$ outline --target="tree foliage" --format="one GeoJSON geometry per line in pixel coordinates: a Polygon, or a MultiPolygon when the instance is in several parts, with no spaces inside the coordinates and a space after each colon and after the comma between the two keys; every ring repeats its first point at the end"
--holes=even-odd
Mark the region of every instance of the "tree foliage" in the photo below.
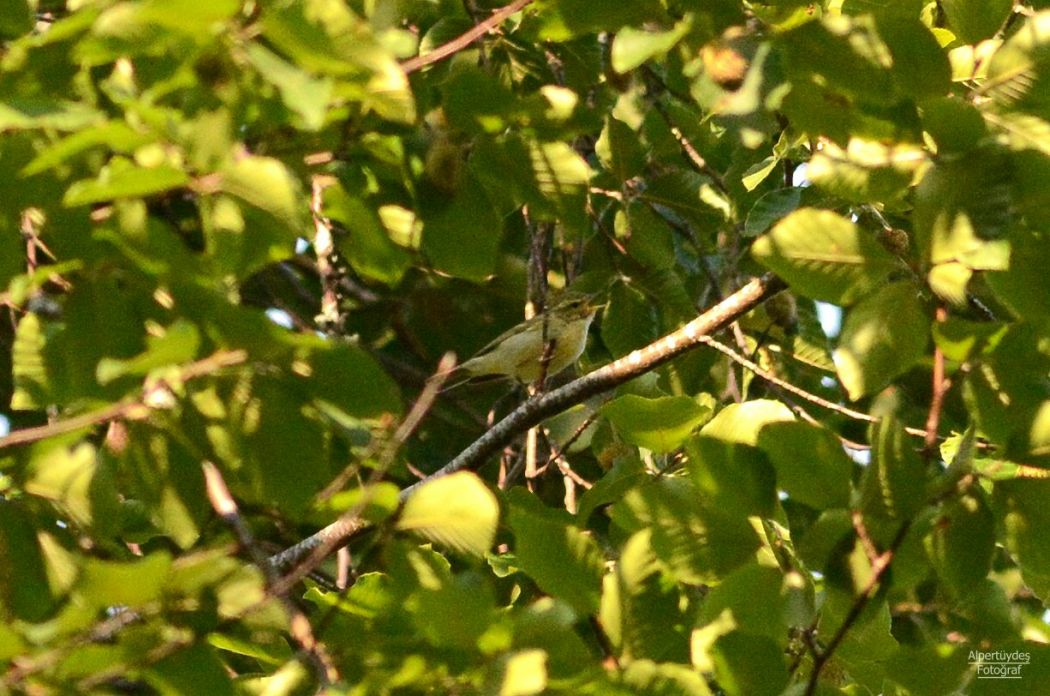
{"type": "MultiPolygon", "coordinates": [[[[971,650],[1021,651],[1026,688],[1050,678],[1050,545],[1050,294],[1043,274],[1050,261],[1050,14],[1044,1],[536,0],[501,7],[485,0],[0,0],[0,300],[0,409],[12,432],[0,441],[0,690],[21,692],[306,693],[692,694],[1001,693],[1004,682],[981,679],[971,650]],[[663,350],[660,338],[768,271],[790,287],[684,355],[561,412],[496,456],[423,482],[527,395],[500,383],[436,393],[434,375],[446,350],[466,357],[566,286],[596,294],[603,304],[576,374],[663,350]],[[338,519],[340,533],[330,545],[314,533],[338,519]],[[819,318],[839,313],[842,326],[824,331],[819,318]],[[268,560],[291,547],[293,563],[268,560]]],[[[532,386],[543,392],[572,378],[559,374],[532,386]]]]}

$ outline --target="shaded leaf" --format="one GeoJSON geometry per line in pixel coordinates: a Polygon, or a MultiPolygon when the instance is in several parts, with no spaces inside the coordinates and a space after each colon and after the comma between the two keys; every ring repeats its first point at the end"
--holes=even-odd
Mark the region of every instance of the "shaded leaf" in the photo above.
{"type": "Polygon", "coordinates": [[[851,400],[873,393],[912,367],[923,356],[928,340],[929,326],[916,286],[909,282],[899,282],[888,285],[859,303],[848,312],[833,358],[839,378],[851,400]]]}
{"type": "Polygon", "coordinates": [[[774,422],[762,428],[758,442],[759,447],[765,451],[777,472],[777,485],[793,499],[818,509],[848,506],[852,465],[837,437],[831,431],[800,422],[774,422]]]}
{"type": "Polygon", "coordinates": [[[647,448],[656,453],[672,452],[687,438],[692,431],[711,416],[711,409],[697,403],[694,399],[683,396],[651,399],[629,394],[617,398],[602,407],[602,414],[613,423],[621,437],[632,444],[647,448]]]}
{"type": "Polygon", "coordinates": [[[515,535],[515,553],[525,572],[546,592],[566,602],[582,615],[591,614],[598,610],[604,559],[603,554],[594,539],[577,527],[544,510],[537,501],[527,498],[525,493],[515,491],[510,495],[511,509],[508,519],[515,535]]]}

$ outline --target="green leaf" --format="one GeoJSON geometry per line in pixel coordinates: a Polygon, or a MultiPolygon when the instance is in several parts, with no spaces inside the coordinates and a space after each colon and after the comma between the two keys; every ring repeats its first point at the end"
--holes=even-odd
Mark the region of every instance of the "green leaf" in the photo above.
{"type": "Polygon", "coordinates": [[[302,3],[278,3],[263,14],[261,24],[265,38],[276,48],[305,70],[339,78],[337,93],[361,103],[365,110],[376,112],[380,117],[403,123],[412,123],[416,117],[415,103],[406,75],[392,55],[372,34],[370,26],[345,5],[322,0],[310,0],[302,3]]]}
{"type": "Polygon", "coordinates": [[[789,408],[779,401],[757,399],[737,404],[731,404],[720,411],[702,430],[703,436],[733,444],[740,444],[755,447],[761,445],[761,431],[768,425],[795,421],[794,416],[789,408]]]}
{"type": "Polygon", "coordinates": [[[799,83],[819,83],[856,101],[877,103],[893,99],[894,88],[889,67],[892,63],[892,53],[874,30],[874,23],[870,19],[825,15],[821,20],[808,22],[779,36],[779,43],[791,76],[799,83]]]}
{"type": "Polygon", "coordinates": [[[741,178],[741,182],[747,191],[752,191],[762,184],[770,175],[779,163],[779,158],[773,156],[769,156],[750,166],[743,174],[741,178]]]}
{"type": "Polygon", "coordinates": [[[715,668],[715,677],[720,687],[728,696],[777,696],[785,689],[789,680],[782,649],[774,640],[766,636],[751,635],[740,631],[735,631],[716,639],[712,657],[715,668]]]}
{"type": "MultiPolygon", "coordinates": [[[[793,592],[784,576],[778,569],[750,563],[736,569],[708,593],[697,620],[698,627],[704,627],[716,622],[730,622],[738,630],[749,634],[766,636],[778,641],[782,640],[785,628],[790,627],[790,617],[786,615],[788,595],[793,592]]],[[[695,653],[693,659],[697,661],[695,653]]]]}
{"type": "Polygon", "coordinates": [[[577,527],[567,523],[567,517],[546,509],[528,494],[515,490],[509,494],[510,506],[509,521],[515,536],[515,553],[524,571],[543,591],[568,603],[582,616],[595,613],[598,609],[604,561],[603,554],[594,539],[577,527]]]}
{"type": "Polygon", "coordinates": [[[1044,458],[1050,451],[1050,394],[1047,389],[1046,376],[1050,370],[1050,352],[1046,348],[1042,334],[1031,325],[1022,322],[1011,324],[983,355],[980,368],[968,376],[965,384],[967,403],[977,420],[979,427],[988,438],[1000,445],[999,458],[1027,461],[1037,457],[1044,458]]]}
{"type": "Polygon", "coordinates": [[[106,384],[123,376],[129,375],[142,376],[157,368],[189,362],[196,358],[200,344],[200,334],[196,327],[187,320],[178,319],[160,335],[151,335],[147,337],[147,351],[137,356],[126,360],[104,358],[99,362],[96,372],[97,379],[102,384],[106,384]]]}
{"type": "MultiPolygon", "coordinates": [[[[892,59],[892,70],[893,78],[899,92],[918,101],[941,97],[950,91],[951,81],[951,67],[947,56],[928,26],[919,20],[921,9],[907,12],[907,1],[881,4],[887,11],[877,18],[876,23],[880,37],[888,46],[892,59]],[[895,17],[890,14],[895,8],[903,11],[895,17]]],[[[918,0],[912,5],[922,5],[918,0]]]]}
{"type": "Polygon", "coordinates": [[[381,523],[395,514],[399,506],[398,496],[399,490],[395,484],[388,482],[381,482],[377,484],[368,485],[338,492],[315,507],[324,514],[324,519],[331,519],[332,513],[339,514],[349,511],[375,524],[381,523]]]}
{"type": "Polygon", "coordinates": [[[495,680],[499,688],[494,692],[507,696],[529,696],[542,693],[546,690],[548,682],[547,664],[548,656],[546,651],[539,649],[532,649],[515,652],[500,658],[497,664],[497,668],[499,673],[495,680]]]}
{"type": "MultiPolygon", "coordinates": [[[[981,89],[1003,107],[1019,109],[1046,118],[1050,118],[1050,84],[1048,78],[1050,63],[1046,48],[1050,41],[1050,11],[1044,10],[1029,18],[995,53],[988,65],[987,78],[981,89]]],[[[1007,0],[993,0],[992,8],[1001,5],[1007,0]]],[[[974,7],[981,3],[971,2],[974,7]]]]}
{"type": "Polygon", "coordinates": [[[421,250],[435,269],[448,274],[481,283],[495,272],[498,260],[499,245],[502,238],[502,221],[496,209],[474,174],[470,171],[459,184],[451,201],[443,199],[424,205],[422,215],[424,224],[421,250]],[[464,253],[464,249],[469,249],[471,253],[464,253]]]}
{"type": "Polygon", "coordinates": [[[799,187],[791,187],[771,191],[762,195],[755,203],[748,214],[745,225],[744,236],[749,237],[755,237],[765,232],[775,223],[779,221],[799,207],[804,189],[799,187]]]}
{"type": "Polygon", "coordinates": [[[997,114],[989,113],[984,115],[984,119],[999,135],[999,142],[1004,143],[1013,150],[1022,151],[1026,149],[1031,149],[1039,152],[1044,155],[1050,155],[1050,122],[1040,117],[1022,113],[1015,113],[997,114]]]}
{"type": "Polygon", "coordinates": [[[646,155],[638,140],[637,134],[624,122],[611,116],[606,118],[604,127],[595,145],[595,153],[603,167],[614,175],[618,181],[625,182],[639,173],[645,165],[646,155]]]}
{"type": "Polygon", "coordinates": [[[758,539],[746,519],[704,501],[695,487],[683,479],[664,479],[633,489],[613,509],[612,517],[618,526],[630,531],[651,529],[653,551],[674,577],[685,583],[708,583],[716,581],[752,556],[758,545],[758,539]]]}
{"type": "Polygon", "coordinates": [[[692,669],[681,664],[669,663],[658,663],[648,660],[633,660],[628,664],[621,677],[623,684],[627,686],[631,693],[658,694],[662,696],[710,696],[711,691],[701,676],[692,669]]]}
{"type": "Polygon", "coordinates": [[[305,228],[307,205],[298,182],[284,164],[279,160],[267,157],[249,156],[239,160],[221,172],[221,189],[239,198],[264,212],[295,233],[301,233],[305,228]]]}
{"type": "Polygon", "coordinates": [[[722,510],[741,516],[757,515],[772,516],[776,499],[776,480],[775,471],[763,451],[758,448],[761,430],[768,424],[793,421],[794,417],[787,407],[777,401],[754,400],[736,404],[731,404],[717,414],[687,446],[689,470],[697,487],[707,499],[722,510]]]}
{"type": "Polygon", "coordinates": [[[544,3],[537,19],[541,24],[540,34],[544,39],[554,41],[564,41],[588,34],[604,31],[615,31],[626,25],[640,25],[663,15],[660,5],[654,0],[640,0],[636,2],[597,6],[587,0],[562,0],[552,3],[544,3]]]}
{"type": "Polygon", "coordinates": [[[333,81],[328,78],[315,78],[283,60],[278,56],[257,43],[251,43],[246,49],[249,60],[261,76],[277,88],[285,105],[302,119],[302,125],[305,130],[314,131],[319,130],[325,123],[328,105],[333,93],[333,81]]]}
{"type": "Polygon", "coordinates": [[[852,222],[830,211],[805,208],[793,212],[776,224],[770,233],[756,240],[752,246],[752,254],[763,264],[783,277],[795,291],[808,297],[842,305],[852,304],[886,281],[891,273],[899,268],[899,264],[876,240],[873,235],[859,228],[852,222]]]}
{"type": "Polygon", "coordinates": [[[1021,569],[1025,584],[1044,602],[1050,601],[1050,547],[1045,543],[1044,532],[1050,522],[1050,507],[1046,502],[1050,493],[1050,480],[1014,480],[997,482],[994,489],[993,506],[999,524],[1003,532],[1004,545],[1021,569]]]}
{"type": "Polygon", "coordinates": [[[203,8],[192,0],[147,0],[135,7],[135,18],[138,22],[147,23],[182,32],[205,39],[211,34],[222,30],[221,24],[240,9],[236,0],[216,0],[203,8]]]}
{"type": "Polygon", "coordinates": [[[612,503],[620,499],[627,491],[648,480],[648,475],[645,471],[643,462],[638,457],[624,457],[617,461],[607,473],[595,482],[592,488],[585,491],[578,501],[577,518],[579,523],[586,524],[589,518],[598,507],[612,503]]]}
{"type": "Polygon", "coordinates": [[[377,213],[361,199],[351,196],[337,183],[324,189],[324,215],[342,224],[347,230],[346,236],[337,242],[338,247],[354,270],[368,278],[391,285],[398,284],[411,262],[411,255],[404,249],[395,244],[383,226],[377,213]]]}
{"type": "Polygon", "coordinates": [[[397,523],[397,529],[411,532],[465,554],[483,556],[490,548],[493,542],[499,517],[499,506],[496,497],[475,474],[468,472],[459,472],[428,481],[412,493],[406,502],[397,523]]]}
{"type": "Polygon", "coordinates": [[[927,282],[930,288],[936,295],[958,307],[966,307],[968,303],[967,292],[967,287],[973,275],[973,271],[962,263],[951,261],[934,265],[928,273],[927,282]]]}
{"type": "Polygon", "coordinates": [[[951,29],[963,42],[973,44],[993,36],[1003,24],[1013,9],[1012,0],[942,0],[941,6],[951,29]]]}
{"type": "Polygon", "coordinates": [[[785,491],[792,499],[818,509],[845,507],[849,504],[852,463],[846,455],[838,438],[829,430],[800,422],[774,422],[763,427],[758,440],[759,447],[766,453],[776,470],[778,487],[785,491]]]}
{"type": "Polygon", "coordinates": [[[35,519],[25,505],[15,501],[6,501],[0,508],[0,562],[7,571],[0,574],[0,606],[11,616],[29,622],[43,621],[54,608],[55,600],[48,580],[47,569],[36,536],[37,528],[42,522],[35,519]]]}
{"type": "Polygon", "coordinates": [[[916,190],[914,225],[921,244],[927,247],[930,261],[935,264],[950,261],[957,261],[974,270],[1003,270],[1009,266],[1009,242],[1003,238],[1012,225],[1013,209],[1010,162],[1003,152],[993,149],[974,150],[961,158],[944,160],[928,170],[916,190]]]}
{"type": "Polygon", "coordinates": [[[996,543],[994,518],[981,495],[965,495],[942,506],[932,532],[925,541],[927,551],[942,583],[956,597],[964,597],[970,588],[982,582],[990,571],[996,543]]]}
{"type": "Polygon", "coordinates": [[[898,282],[888,285],[859,303],[848,312],[833,358],[839,378],[850,399],[855,400],[879,390],[895,378],[904,373],[924,355],[928,340],[929,326],[916,286],[909,282],[898,282]]]}
{"type": "Polygon", "coordinates": [[[477,142],[471,161],[472,168],[481,177],[493,199],[508,198],[516,205],[528,204],[534,214],[549,217],[557,215],[572,217],[579,215],[591,176],[589,164],[570,146],[563,142],[544,142],[520,136],[502,136],[497,138],[482,139],[477,142]]]}
{"type": "Polygon", "coordinates": [[[75,131],[104,121],[104,114],[93,107],[84,103],[61,101],[53,97],[31,96],[12,96],[0,99],[0,131],[14,130],[51,129],[62,131],[75,131]]]}
{"type": "Polygon", "coordinates": [[[683,660],[683,613],[678,604],[678,592],[667,584],[651,544],[651,530],[643,529],[630,537],[624,545],[614,572],[604,577],[599,618],[613,646],[621,656],[635,661],[641,658],[683,660]]]}
{"type": "Polygon", "coordinates": [[[634,288],[624,283],[618,283],[610,290],[608,305],[602,315],[602,326],[601,331],[602,341],[615,358],[629,354],[634,349],[645,346],[657,338],[659,329],[654,305],[646,300],[645,296],[634,288]]]}
{"type": "Polygon", "coordinates": [[[1018,233],[1011,238],[1012,250],[1009,270],[1002,272],[991,272],[984,275],[996,296],[1020,316],[1032,321],[1044,320],[1050,317],[1050,294],[1031,291],[1040,286],[1045,278],[1046,269],[1050,267],[1050,242],[1046,234],[1030,233],[1018,233]]]}
{"type": "Polygon", "coordinates": [[[414,611],[418,634],[423,636],[433,645],[441,648],[470,649],[477,645],[479,640],[490,626],[495,608],[489,585],[485,584],[482,577],[475,573],[466,573],[454,577],[451,581],[437,588],[422,588],[414,597],[414,611]]]}
{"type": "Polygon", "coordinates": [[[937,145],[940,153],[964,153],[974,148],[987,131],[985,121],[980,111],[971,104],[957,97],[943,97],[931,100],[923,105],[923,125],[926,131],[930,133],[937,145]]]}
{"type": "Polygon", "coordinates": [[[43,408],[53,401],[54,386],[49,372],[45,353],[46,339],[45,326],[38,315],[30,313],[25,315],[18,323],[12,348],[12,373],[14,390],[9,404],[13,410],[30,410],[43,408]]]}
{"type": "Polygon", "coordinates": [[[27,0],[0,0],[0,38],[9,39],[15,38],[31,30],[33,26],[33,14],[27,0]]]}
{"type": "Polygon", "coordinates": [[[673,267],[676,261],[673,237],[668,224],[663,220],[646,204],[636,201],[628,205],[626,211],[619,211],[615,217],[614,229],[617,237],[625,241],[625,245],[631,257],[647,269],[659,270],[673,267]]]}
{"type": "Polygon", "coordinates": [[[100,609],[121,605],[136,609],[159,599],[167,582],[172,564],[172,558],[166,551],[151,553],[140,560],[128,562],[119,562],[88,559],[85,565],[83,579],[78,583],[77,593],[92,606],[100,609]]]}
{"type": "Polygon", "coordinates": [[[151,142],[153,138],[147,134],[141,133],[118,121],[110,121],[91,127],[82,129],[62,139],[45,149],[20,171],[20,176],[27,177],[46,171],[84,152],[96,147],[105,147],[111,151],[123,154],[131,154],[136,149],[151,142]]]}
{"type": "Polygon", "coordinates": [[[112,471],[107,462],[101,461],[94,447],[85,442],[70,448],[58,444],[37,449],[26,471],[25,492],[52,501],[73,522],[81,527],[99,532],[112,531],[119,520],[117,493],[112,471]]]}
{"type": "Polygon", "coordinates": [[[144,670],[146,681],[158,691],[161,696],[175,696],[188,693],[205,693],[217,696],[233,696],[236,692],[224,663],[216,655],[214,649],[203,643],[194,643],[188,647],[167,655],[144,670]]]}
{"type": "Polygon", "coordinates": [[[945,643],[932,643],[917,646],[902,644],[887,662],[887,673],[890,678],[917,696],[935,696],[958,691],[963,678],[970,666],[967,647],[945,643]]]}
{"type": "Polygon", "coordinates": [[[867,203],[893,199],[904,194],[915,173],[926,161],[926,153],[919,148],[898,144],[890,147],[876,141],[852,138],[845,150],[832,143],[828,143],[811,158],[807,170],[807,175],[814,185],[842,199],[856,203],[867,203]]]}
{"type": "Polygon", "coordinates": [[[672,29],[661,31],[649,31],[627,27],[618,32],[613,40],[611,50],[611,63],[614,70],[620,73],[626,73],[640,66],[652,58],[662,55],[675,46],[691,30],[691,21],[687,19],[676,23],[672,29]]]}
{"type": "Polygon", "coordinates": [[[652,399],[629,394],[617,398],[602,407],[601,413],[612,422],[618,434],[631,444],[646,448],[656,453],[670,452],[678,448],[694,429],[711,417],[712,413],[710,407],[700,405],[694,399],[684,396],[671,396],[652,399]]]}
{"type": "Polygon", "coordinates": [[[73,183],[66,192],[63,198],[64,205],[71,207],[110,201],[116,199],[146,197],[184,186],[190,181],[185,171],[166,165],[149,168],[135,166],[124,160],[115,160],[103,168],[98,178],[91,180],[84,180],[73,183]]]}
{"type": "Polygon", "coordinates": [[[861,509],[866,516],[899,521],[912,518],[924,504],[926,476],[924,463],[915,449],[915,443],[893,417],[884,417],[875,427],[871,462],[865,469],[859,492],[861,509]]]}

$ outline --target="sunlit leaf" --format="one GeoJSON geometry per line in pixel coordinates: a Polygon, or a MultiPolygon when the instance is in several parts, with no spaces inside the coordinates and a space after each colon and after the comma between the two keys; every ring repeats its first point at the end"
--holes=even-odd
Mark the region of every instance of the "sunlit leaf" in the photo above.
{"type": "Polygon", "coordinates": [[[844,305],[852,304],[888,279],[890,273],[899,268],[898,263],[876,240],[873,234],[860,228],[852,222],[832,212],[812,209],[799,209],[778,222],[768,234],[757,239],[752,246],[752,254],[762,263],[782,276],[799,293],[811,298],[844,305]]]}
{"type": "Polygon", "coordinates": [[[77,206],[125,198],[145,197],[183,186],[190,180],[186,173],[176,168],[164,165],[153,168],[135,167],[126,162],[114,162],[102,172],[97,179],[75,182],[67,191],[62,201],[68,206],[77,206]]]}
{"type": "Polygon", "coordinates": [[[473,473],[460,472],[429,481],[413,493],[406,502],[397,523],[397,529],[411,532],[465,554],[480,556],[489,550],[493,541],[499,516],[499,505],[494,495],[473,473]]]}
{"type": "Polygon", "coordinates": [[[691,23],[687,20],[683,20],[667,31],[646,31],[627,27],[616,34],[611,50],[611,61],[613,69],[624,74],[641,65],[651,58],[661,55],[669,50],[689,32],[691,23]]]}

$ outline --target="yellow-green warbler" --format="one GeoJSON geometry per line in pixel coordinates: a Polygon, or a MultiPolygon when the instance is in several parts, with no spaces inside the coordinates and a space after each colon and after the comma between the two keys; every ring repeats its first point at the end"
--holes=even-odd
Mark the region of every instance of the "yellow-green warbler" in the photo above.
{"type": "Polygon", "coordinates": [[[501,375],[513,378],[524,384],[529,384],[540,378],[544,353],[544,321],[546,321],[546,340],[553,343],[546,371],[547,376],[556,374],[574,363],[584,351],[589,328],[600,305],[590,304],[591,297],[574,294],[565,297],[547,310],[545,318],[542,313],[513,327],[492,341],[471,358],[446,375],[446,379],[460,379],[445,388],[451,388],[471,378],[492,375],[501,375]]]}

